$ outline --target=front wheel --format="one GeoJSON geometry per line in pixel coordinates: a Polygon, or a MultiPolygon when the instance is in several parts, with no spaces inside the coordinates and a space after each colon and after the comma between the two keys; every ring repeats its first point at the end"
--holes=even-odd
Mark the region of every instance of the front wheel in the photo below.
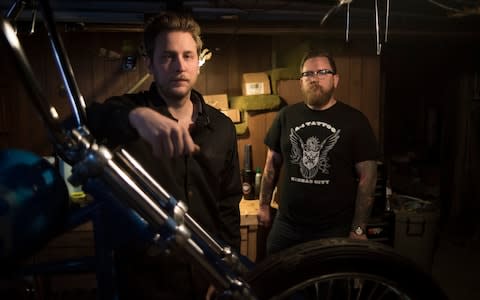
{"type": "Polygon", "coordinates": [[[436,299],[447,299],[442,290],[436,285],[431,276],[423,271],[411,261],[397,254],[389,247],[376,243],[365,241],[355,241],[347,239],[327,239],[301,244],[269,257],[258,265],[248,274],[246,279],[259,299],[361,299],[377,300],[384,299],[406,299],[413,300],[436,299]]]}

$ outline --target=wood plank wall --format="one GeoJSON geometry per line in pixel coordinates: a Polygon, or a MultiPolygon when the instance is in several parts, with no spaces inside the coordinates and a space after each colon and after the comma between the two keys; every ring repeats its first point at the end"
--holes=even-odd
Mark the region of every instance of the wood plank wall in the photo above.
{"type": "MultiPolygon", "coordinates": [[[[136,69],[132,71],[122,71],[123,44],[128,41],[138,45],[142,37],[140,33],[69,32],[61,34],[80,89],[87,102],[104,101],[107,97],[125,93],[148,73],[141,58],[138,59],[136,69]]],[[[282,67],[276,60],[284,49],[277,49],[279,38],[265,35],[236,35],[216,34],[203,37],[205,46],[213,52],[213,56],[202,69],[196,87],[202,94],[212,94],[225,93],[231,96],[241,95],[241,73],[267,71],[275,67],[282,67]]],[[[8,55],[2,55],[2,64],[11,76],[3,76],[0,80],[0,146],[27,149],[47,156],[52,150],[47,141],[42,125],[29,105],[23,86],[8,55]]],[[[363,51],[349,49],[348,53],[343,50],[337,58],[338,70],[341,77],[340,85],[336,94],[339,99],[361,110],[366,114],[379,138],[380,126],[380,61],[372,50],[368,55],[363,51]]],[[[59,76],[47,42],[44,36],[40,33],[22,38],[28,56],[45,94],[62,117],[69,114],[65,90],[59,76]]],[[[238,138],[239,159],[242,167],[244,144],[253,144],[253,166],[263,169],[266,151],[263,141],[264,136],[276,114],[276,110],[257,113],[249,112],[248,134],[238,138]]],[[[140,90],[148,88],[150,79],[140,86],[140,90]]],[[[286,36],[281,47],[291,44],[286,36]]],[[[3,44],[0,53],[5,53],[6,49],[3,44]]]]}

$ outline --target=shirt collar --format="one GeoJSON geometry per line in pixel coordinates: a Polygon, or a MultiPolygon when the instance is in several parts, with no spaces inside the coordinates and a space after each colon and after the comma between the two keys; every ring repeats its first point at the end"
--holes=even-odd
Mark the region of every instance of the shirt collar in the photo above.
{"type": "MultiPolygon", "coordinates": [[[[190,98],[192,102],[195,106],[197,113],[197,117],[195,121],[195,125],[200,126],[211,126],[210,119],[205,109],[206,104],[201,94],[197,90],[192,89],[190,98]]],[[[148,100],[153,107],[163,114],[173,118],[167,108],[165,100],[162,98],[158,92],[155,82],[152,83],[148,92],[147,91],[147,96],[148,100]]]]}

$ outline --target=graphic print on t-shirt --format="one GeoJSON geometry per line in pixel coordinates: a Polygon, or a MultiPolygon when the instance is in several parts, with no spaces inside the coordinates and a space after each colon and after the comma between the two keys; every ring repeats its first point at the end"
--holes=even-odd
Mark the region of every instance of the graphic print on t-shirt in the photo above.
{"type": "Polygon", "coordinates": [[[310,122],[306,122],[290,130],[290,141],[292,146],[290,156],[292,164],[298,164],[302,175],[303,179],[297,178],[291,178],[292,180],[302,182],[310,183],[325,184],[322,180],[318,182],[310,180],[315,177],[319,171],[323,174],[328,174],[330,167],[328,153],[335,145],[340,137],[340,130],[337,130],[329,124],[317,121],[310,122]],[[322,141],[316,136],[311,136],[303,140],[299,133],[303,129],[312,126],[318,126],[322,129],[327,129],[333,132],[322,141]]]}

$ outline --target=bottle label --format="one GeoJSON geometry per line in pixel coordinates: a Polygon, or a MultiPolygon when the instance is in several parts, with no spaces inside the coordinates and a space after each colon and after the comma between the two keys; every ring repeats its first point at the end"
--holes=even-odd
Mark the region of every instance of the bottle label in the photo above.
{"type": "Polygon", "coordinates": [[[244,195],[249,195],[251,192],[252,188],[251,184],[247,183],[249,182],[244,182],[242,185],[242,190],[244,195]]]}

